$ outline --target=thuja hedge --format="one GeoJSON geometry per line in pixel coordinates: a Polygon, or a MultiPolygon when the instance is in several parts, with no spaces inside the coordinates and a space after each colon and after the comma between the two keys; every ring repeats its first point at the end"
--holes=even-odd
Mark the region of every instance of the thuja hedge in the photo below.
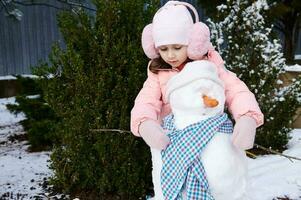
{"type": "Polygon", "coordinates": [[[45,101],[43,97],[43,92],[39,86],[39,79],[37,78],[17,76],[16,84],[17,82],[18,93],[16,97],[16,104],[10,104],[6,107],[12,112],[16,114],[21,112],[25,114],[25,119],[20,121],[20,123],[23,127],[26,134],[26,138],[28,139],[30,147],[29,149],[32,151],[51,150],[53,143],[59,143],[59,138],[54,130],[55,124],[59,119],[53,111],[45,101]]]}
{"type": "Polygon", "coordinates": [[[60,119],[55,126],[56,133],[60,138],[60,143],[54,145],[50,166],[54,172],[52,179],[55,188],[68,193],[81,199],[141,199],[151,191],[151,162],[149,149],[142,139],[134,137],[131,133],[124,133],[105,131],[94,131],[100,129],[112,129],[129,130],[130,120],[130,112],[136,97],[146,77],[146,69],[148,61],[142,50],[140,38],[144,26],[149,23],[155,11],[159,5],[159,1],[146,0],[108,1],[94,1],[97,9],[96,13],[88,14],[79,9],[74,12],[62,12],[58,18],[58,24],[66,45],[65,49],[55,45],[49,58],[50,64],[42,64],[36,68],[35,74],[41,77],[41,84],[45,100],[54,112],[60,119]]]}

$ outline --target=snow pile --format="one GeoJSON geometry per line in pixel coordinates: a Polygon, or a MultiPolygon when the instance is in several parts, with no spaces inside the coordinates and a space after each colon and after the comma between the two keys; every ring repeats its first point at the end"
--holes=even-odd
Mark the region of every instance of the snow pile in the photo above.
{"type": "Polygon", "coordinates": [[[285,66],[285,71],[290,72],[301,72],[301,65],[297,64],[293,65],[289,65],[285,66]]]}

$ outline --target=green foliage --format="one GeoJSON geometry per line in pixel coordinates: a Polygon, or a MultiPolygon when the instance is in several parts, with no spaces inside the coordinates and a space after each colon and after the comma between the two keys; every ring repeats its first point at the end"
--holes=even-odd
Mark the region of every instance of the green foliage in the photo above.
{"type": "MultiPolygon", "coordinates": [[[[266,11],[268,16],[264,19],[275,25],[273,29],[278,32],[274,33],[277,37],[282,39],[283,46],[282,50],[287,61],[285,62],[292,64],[294,63],[294,56],[296,52],[297,48],[298,39],[300,30],[301,16],[301,0],[267,0],[270,8],[266,11]]],[[[212,19],[217,20],[222,18],[217,17],[220,14],[216,8],[218,6],[222,4],[227,4],[227,0],[215,0],[209,1],[197,0],[198,4],[204,9],[205,15],[212,19]]],[[[257,0],[249,0],[248,3],[250,4],[257,0]]],[[[227,5],[231,4],[229,0],[227,5]]]]}
{"type": "Polygon", "coordinates": [[[82,12],[73,13],[65,12],[60,14],[58,23],[66,44],[66,49],[62,49],[57,46],[54,47],[50,56],[51,66],[42,65],[37,68],[36,74],[44,77],[41,83],[44,93],[44,98],[51,108],[62,120],[56,124],[55,130],[61,138],[62,143],[56,146],[51,157],[51,167],[54,171],[53,183],[63,191],[73,194],[78,194],[84,199],[135,199],[144,198],[151,186],[151,165],[149,148],[140,138],[136,138],[131,134],[123,134],[105,131],[95,133],[94,129],[114,129],[129,130],[130,120],[130,112],[137,94],[141,87],[146,75],[147,60],[142,50],[140,40],[143,27],[150,22],[151,17],[159,5],[158,1],[129,0],[125,1],[105,1],[99,0],[95,2],[97,10],[95,18],[82,12]]]}
{"type": "Polygon", "coordinates": [[[17,81],[18,95],[32,95],[41,94],[42,92],[41,88],[40,88],[38,83],[38,79],[37,79],[33,77],[25,77],[18,75],[16,75],[17,81]]]}
{"type": "Polygon", "coordinates": [[[39,85],[39,79],[35,78],[34,79],[27,77],[17,76],[17,83],[19,90],[18,95],[16,99],[17,104],[13,104],[7,105],[8,109],[12,112],[16,114],[22,112],[25,114],[26,118],[20,122],[26,132],[28,136],[30,146],[30,150],[35,151],[43,150],[47,150],[51,148],[54,142],[58,142],[58,137],[55,133],[54,128],[54,124],[59,120],[54,113],[46,103],[43,99],[42,91],[39,85]],[[34,96],[28,96],[32,94],[34,96]]]}
{"type": "Polygon", "coordinates": [[[214,41],[226,62],[226,67],[234,72],[247,84],[258,100],[260,107],[265,116],[265,124],[257,130],[256,143],[277,149],[283,149],[287,143],[289,138],[288,133],[291,129],[293,116],[301,105],[300,99],[301,89],[300,77],[286,87],[280,79],[284,73],[285,61],[281,52],[281,47],[280,42],[272,37],[271,32],[271,27],[265,23],[266,13],[268,6],[264,0],[253,3],[246,1],[231,0],[225,5],[219,7],[220,13],[219,18],[219,22],[211,24],[214,41]]]}

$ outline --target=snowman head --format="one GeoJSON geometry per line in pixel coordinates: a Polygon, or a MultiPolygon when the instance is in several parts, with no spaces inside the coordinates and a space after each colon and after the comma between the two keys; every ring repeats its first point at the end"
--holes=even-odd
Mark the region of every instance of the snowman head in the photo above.
{"type": "Polygon", "coordinates": [[[224,110],[225,98],[225,94],[223,82],[219,79],[216,67],[213,63],[208,61],[203,60],[201,61],[194,61],[186,64],[184,68],[181,72],[170,79],[167,84],[167,91],[166,95],[171,107],[172,111],[175,112],[188,115],[197,115],[209,117],[214,116],[223,112],[224,110]]]}

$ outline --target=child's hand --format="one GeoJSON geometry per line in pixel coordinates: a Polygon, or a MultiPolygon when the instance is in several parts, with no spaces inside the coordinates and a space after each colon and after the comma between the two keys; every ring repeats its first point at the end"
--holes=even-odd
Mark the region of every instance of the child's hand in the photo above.
{"type": "Polygon", "coordinates": [[[232,141],[235,146],[239,148],[244,150],[252,148],[254,144],[256,129],[256,120],[251,117],[244,115],[243,114],[237,121],[234,127],[234,129],[232,137],[232,141]]]}
{"type": "Polygon", "coordinates": [[[170,142],[170,141],[169,137],[165,134],[163,129],[162,128],[159,123],[153,120],[147,120],[143,122],[142,122],[139,127],[139,132],[141,136],[148,145],[153,148],[157,149],[162,150],[166,148],[170,142]]]}

